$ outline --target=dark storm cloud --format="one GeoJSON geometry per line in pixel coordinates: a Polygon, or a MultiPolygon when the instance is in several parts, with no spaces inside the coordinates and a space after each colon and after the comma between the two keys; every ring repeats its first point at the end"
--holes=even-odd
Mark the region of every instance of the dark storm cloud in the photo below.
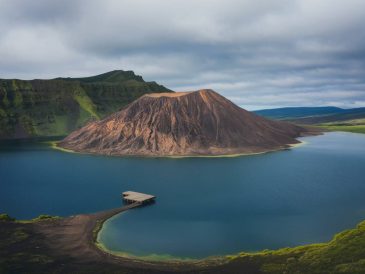
{"type": "Polygon", "coordinates": [[[79,0],[69,1],[40,1],[0,0],[0,74],[2,78],[8,77],[23,78],[90,75],[116,69],[130,69],[150,80],[155,80],[175,90],[192,90],[200,88],[213,88],[242,106],[250,108],[301,105],[333,105],[347,107],[365,106],[365,2],[361,0],[255,0],[227,0],[223,1],[209,0],[138,0],[134,1],[118,0],[94,1],[79,0]]]}

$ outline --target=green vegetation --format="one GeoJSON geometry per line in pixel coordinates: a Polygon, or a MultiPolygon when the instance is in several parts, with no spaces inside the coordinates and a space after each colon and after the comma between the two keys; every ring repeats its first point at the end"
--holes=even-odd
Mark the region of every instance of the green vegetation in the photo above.
{"type": "Polygon", "coordinates": [[[43,214],[42,214],[37,217],[29,220],[18,220],[15,222],[20,223],[26,224],[27,223],[31,223],[47,220],[56,220],[61,218],[62,217],[49,215],[43,214]]]}
{"type": "Polygon", "coordinates": [[[365,134],[365,125],[359,125],[349,126],[343,125],[339,126],[331,125],[321,125],[318,127],[324,128],[331,131],[343,131],[347,132],[360,133],[365,134]]]}
{"type": "Polygon", "coordinates": [[[97,239],[99,231],[101,230],[104,222],[102,221],[98,220],[97,219],[96,224],[93,230],[93,241],[96,242],[97,242],[97,239]]]}
{"type": "Polygon", "coordinates": [[[141,76],[136,75],[131,71],[113,71],[96,76],[83,78],[58,78],[50,80],[0,80],[0,139],[31,138],[36,137],[63,136],[93,120],[102,118],[116,111],[146,93],[161,92],[170,92],[166,88],[154,82],[145,82],[141,76]]]}
{"type": "Polygon", "coordinates": [[[347,120],[338,122],[333,122],[321,124],[318,125],[319,127],[324,128],[331,131],[343,131],[357,133],[361,133],[365,134],[365,119],[355,119],[351,120],[347,120]]]}
{"type": "Polygon", "coordinates": [[[330,242],[321,244],[316,244],[291,248],[286,248],[273,251],[265,251],[257,253],[242,253],[238,255],[229,257],[230,261],[243,264],[248,262],[253,263],[259,266],[262,272],[271,274],[294,273],[322,274],[327,273],[348,273],[350,274],[365,273],[365,220],[356,227],[357,228],[338,233],[330,242]]]}
{"type": "Polygon", "coordinates": [[[15,221],[15,218],[10,217],[8,214],[0,214],[0,221],[15,221]]]}
{"type": "Polygon", "coordinates": [[[97,119],[100,119],[99,115],[97,113],[97,109],[96,107],[90,98],[85,92],[82,88],[81,88],[77,90],[74,95],[74,98],[78,103],[81,108],[81,110],[83,110],[87,113],[88,113],[93,117],[97,119]]]}
{"type": "Polygon", "coordinates": [[[59,216],[55,216],[43,214],[42,214],[37,217],[31,220],[32,221],[37,221],[46,220],[53,219],[57,219],[61,218],[59,216]]]}
{"type": "Polygon", "coordinates": [[[36,222],[44,220],[48,220],[53,219],[53,220],[62,218],[58,216],[46,215],[48,214],[42,214],[35,218],[28,220],[17,220],[14,218],[5,213],[1,213],[3,214],[0,214],[0,221],[10,221],[14,222],[15,221],[21,223],[27,223],[36,222]]]}

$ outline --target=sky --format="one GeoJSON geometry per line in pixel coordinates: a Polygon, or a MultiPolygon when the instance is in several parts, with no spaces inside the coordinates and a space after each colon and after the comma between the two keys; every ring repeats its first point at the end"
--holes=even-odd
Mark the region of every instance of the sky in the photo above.
{"type": "Polygon", "coordinates": [[[90,76],[117,69],[132,70],[147,81],[155,81],[175,91],[186,91],[208,88],[213,89],[248,110],[290,106],[312,106],[365,107],[365,0],[159,0],[65,0],[61,1],[43,0],[0,0],[0,78],[18,78],[23,79],[90,76]]]}

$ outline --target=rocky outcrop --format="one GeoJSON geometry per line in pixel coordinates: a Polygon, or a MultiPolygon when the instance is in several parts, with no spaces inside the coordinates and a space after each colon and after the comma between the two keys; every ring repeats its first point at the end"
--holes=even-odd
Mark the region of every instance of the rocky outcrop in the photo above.
{"type": "Polygon", "coordinates": [[[291,144],[299,143],[295,138],[305,133],[306,129],[289,123],[269,120],[246,111],[212,90],[201,90],[193,92],[147,94],[130,104],[120,111],[100,121],[93,122],[72,133],[61,142],[58,146],[80,152],[114,155],[170,156],[208,155],[247,154],[287,148],[291,144]]]}

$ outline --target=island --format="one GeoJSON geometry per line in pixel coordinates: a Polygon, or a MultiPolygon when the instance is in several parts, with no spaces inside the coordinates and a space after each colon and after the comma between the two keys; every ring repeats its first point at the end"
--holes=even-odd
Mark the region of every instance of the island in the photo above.
{"type": "Polygon", "coordinates": [[[115,113],[102,120],[92,122],[73,132],[57,145],[62,148],[78,152],[87,153],[123,156],[127,155],[142,156],[207,156],[236,155],[260,153],[288,148],[292,145],[299,143],[297,137],[313,134],[309,129],[286,122],[269,120],[241,108],[212,90],[204,89],[192,92],[160,93],[146,94],[115,113]]]}

